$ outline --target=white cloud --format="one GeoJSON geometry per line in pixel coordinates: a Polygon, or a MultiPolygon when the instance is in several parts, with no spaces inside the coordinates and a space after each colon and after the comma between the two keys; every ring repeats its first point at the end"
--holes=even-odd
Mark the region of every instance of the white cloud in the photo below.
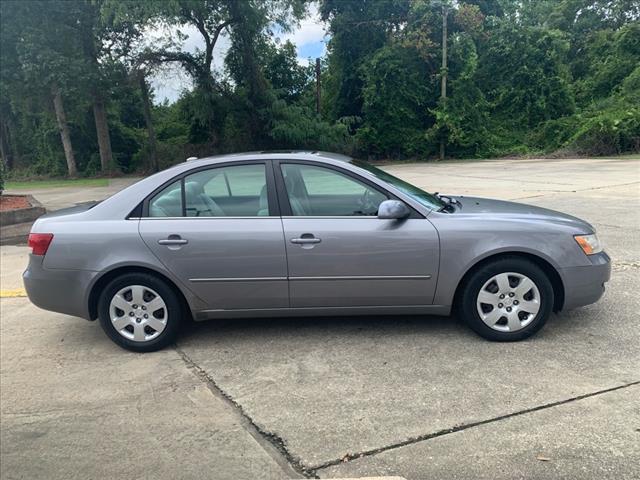
{"type": "Polygon", "coordinates": [[[302,45],[322,41],[326,35],[325,26],[321,20],[317,4],[314,3],[310,6],[308,14],[305,18],[301,20],[299,25],[291,32],[279,36],[282,41],[290,40],[296,45],[302,45]]]}
{"type": "Polygon", "coordinates": [[[320,17],[317,3],[311,3],[308,14],[292,32],[282,34],[278,36],[279,40],[283,42],[289,40],[297,47],[298,55],[298,62],[304,65],[308,64],[308,58],[300,53],[305,50],[305,46],[322,43],[321,55],[326,54],[326,27],[320,17]]]}

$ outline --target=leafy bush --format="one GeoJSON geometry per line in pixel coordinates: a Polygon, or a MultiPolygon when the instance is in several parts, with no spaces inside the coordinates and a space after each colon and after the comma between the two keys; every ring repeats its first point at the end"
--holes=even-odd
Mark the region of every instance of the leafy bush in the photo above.
{"type": "Polygon", "coordinates": [[[550,120],[542,124],[530,133],[527,140],[527,144],[534,148],[544,152],[549,152],[565,148],[574,136],[580,124],[581,119],[578,115],[573,115],[550,120]]]}
{"type": "Polygon", "coordinates": [[[607,111],[588,119],[582,124],[569,143],[569,147],[579,154],[590,155],[612,155],[630,151],[640,151],[640,108],[630,108],[625,111],[607,111]]]}

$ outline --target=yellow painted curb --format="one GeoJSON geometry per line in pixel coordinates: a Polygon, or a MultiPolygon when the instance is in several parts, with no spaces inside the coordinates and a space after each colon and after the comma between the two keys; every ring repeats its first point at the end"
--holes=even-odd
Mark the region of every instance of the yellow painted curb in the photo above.
{"type": "Polygon", "coordinates": [[[0,290],[0,298],[9,298],[26,297],[27,295],[25,289],[21,288],[16,289],[0,290]]]}

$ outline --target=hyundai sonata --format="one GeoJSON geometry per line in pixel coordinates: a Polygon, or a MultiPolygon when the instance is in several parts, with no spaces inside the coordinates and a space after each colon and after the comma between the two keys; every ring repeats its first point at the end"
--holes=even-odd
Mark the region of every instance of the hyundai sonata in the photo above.
{"type": "Polygon", "coordinates": [[[181,323],[190,316],[196,321],[216,318],[384,314],[449,314],[454,310],[481,337],[502,342],[527,338],[543,326],[552,311],[566,310],[599,300],[610,274],[610,261],[590,224],[575,217],[538,207],[483,198],[430,194],[365,162],[324,152],[259,152],[191,160],[150,176],[101,202],[53,212],[36,220],[28,240],[32,250],[24,281],[30,300],[40,308],[99,321],[106,334],[117,344],[134,351],[154,351],[174,341],[181,323]]]}

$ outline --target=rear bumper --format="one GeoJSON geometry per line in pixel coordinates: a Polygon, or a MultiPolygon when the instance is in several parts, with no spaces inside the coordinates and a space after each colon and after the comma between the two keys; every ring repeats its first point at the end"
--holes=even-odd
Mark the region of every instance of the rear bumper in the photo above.
{"type": "Polygon", "coordinates": [[[44,269],[43,264],[43,256],[30,255],[29,265],[23,275],[23,280],[27,294],[31,302],[42,309],[84,318],[90,319],[87,290],[97,272],[78,270],[44,269]]]}
{"type": "Polygon", "coordinates": [[[605,290],[605,284],[610,278],[611,266],[610,257],[604,252],[594,255],[588,257],[592,265],[587,266],[573,267],[561,269],[560,273],[564,284],[565,296],[562,309],[567,310],[597,302],[602,296],[605,290]]]}

